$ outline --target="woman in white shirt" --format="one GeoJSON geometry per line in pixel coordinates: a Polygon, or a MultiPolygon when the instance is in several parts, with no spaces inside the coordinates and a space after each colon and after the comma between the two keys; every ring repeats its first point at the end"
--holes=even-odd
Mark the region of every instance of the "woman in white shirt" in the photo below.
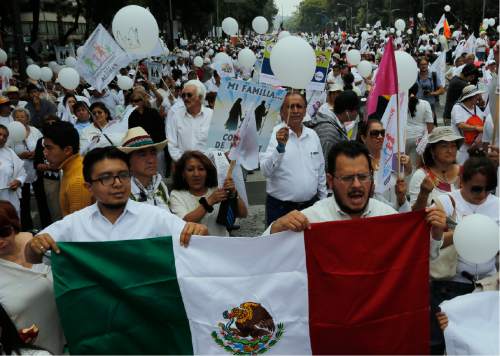
{"type": "Polygon", "coordinates": [[[62,354],[65,343],[65,340],[55,302],[51,268],[44,264],[32,265],[26,261],[24,251],[26,244],[33,236],[29,233],[20,232],[20,223],[13,206],[8,202],[0,200],[0,302],[17,329],[21,331],[25,329],[30,330],[23,336],[31,337],[33,346],[46,350],[53,354],[62,354]]]}
{"type": "MultiPolygon", "coordinates": [[[[22,108],[20,109],[15,109],[12,114],[15,120],[18,121],[24,125],[26,132],[26,136],[24,140],[13,145],[13,150],[23,161],[26,174],[26,178],[22,188],[21,205],[20,209],[22,228],[25,231],[31,231],[33,228],[33,222],[31,216],[31,188],[35,189],[34,184],[37,179],[37,173],[34,166],[34,160],[35,150],[38,140],[44,135],[36,128],[29,125],[30,121],[30,115],[28,110],[22,108]]],[[[36,194],[37,201],[38,203],[38,194],[36,194]]],[[[42,205],[38,204],[40,209],[42,205]]]]}
{"type": "Polygon", "coordinates": [[[416,160],[415,149],[422,138],[432,131],[434,127],[432,109],[428,101],[419,99],[417,98],[418,88],[419,90],[418,84],[415,83],[409,90],[409,100],[408,105],[409,113],[406,128],[406,152],[409,152],[412,159],[412,163],[416,165],[416,160]]]}
{"type": "Polygon", "coordinates": [[[87,127],[81,132],[80,139],[80,152],[83,156],[89,151],[98,147],[119,146],[126,134],[127,128],[119,123],[117,120],[111,120],[111,115],[106,105],[100,102],[96,102],[91,105],[90,110],[92,114],[92,124],[87,127]]]}
{"type": "Polygon", "coordinates": [[[229,236],[228,232],[225,226],[216,222],[220,207],[220,203],[227,199],[230,194],[236,194],[237,198],[237,212],[235,217],[239,217],[243,218],[247,216],[247,209],[244,202],[238,195],[232,178],[226,178],[222,188],[218,188],[217,183],[217,172],[215,167],[209,159],[202,153],[198,151],[186,151],[176,163],[173,181],[173,188],[170,198],[170,210],[185,221],[201,223],[207,226],[210,235],[221,236],[229,236]]]}
{"type": "MultiPolygon", "coordinates": [[[[499,210],[499,198],[491,194],[498,184],[495,164],[485,156],[472,156],[464,163],[461,178],[461,189],[438,197],[437,203],[442,206],[447,215],[448,219],[460,224],[464,217],[474,214],[481,214],[489,217],[500,225],[499,210]]],[[[446,258],[441,262],[449,261],[456,265],[456,271],[453,276],[431,281],[431,308],[436,312],[440,303],[460,295],[471,293],[475,288],[474,282],[490,276],[497,274],[496,260],[497,256],[492,257],[489,261],[478,264],[468,262],[459,255],[453,260],[446,258]]],[[[452,229],[444,234],[442,249],[453,244],[453,227],[449,225],[452,229]]],[[[436,322],[434,319],[432,323],[434,342],[440,335],[436,322]]],[[[469,237],[474,240],[474,235],[469,237]]]]}
{"type": "Polygon", "coordinates": [[[451,125],[455,134],[463,136],[465,141],[458,151],[457,160],[457,164],[463,164],[468,157],[468,152],[467,152],[472,145],[481,143],[483,128],[485,117],[483,112],[477,105],[478,102],[483,91],[480,91],[475,85],[468,85],[462,89],[462,95],[458,101],[453,107],[451,113],[451,125]],[[474,116],[477,122],[482,121],[482,125],[474,124],[471,121],[474,116]]]}

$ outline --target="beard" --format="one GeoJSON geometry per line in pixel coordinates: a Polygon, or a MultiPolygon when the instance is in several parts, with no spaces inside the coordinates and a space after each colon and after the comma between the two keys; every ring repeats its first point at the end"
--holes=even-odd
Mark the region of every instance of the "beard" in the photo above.
{"type": "MultiPolygon", "coordinates": [[[[337,204],[341,210],[342,211],[348,215],[357,214],[363,213],[366,209],[367,205],[368,205],[372,190],[373,190],[373,182],[372,185],[369,189],[370,193],[367,198],[365,203],[362,208],[358,209],[353,209],[347,206],[342,200],[339,193],[337,193],[337,188],[333,186],[333,194],[337,203],[337,204]]],[[[359,193],[365,194],[365,193],[364,189],[351,189],[349,190],[348,191],[348,195],[359,193]]]]}
{"type": "Polygon", "coordinates": [[[121,203],[110,204],[101,202],[98,204],[105,208],[109,210],[118,210],[122,209],[126,206],[127,202],[126,200],[125,202],[121,203]]]}

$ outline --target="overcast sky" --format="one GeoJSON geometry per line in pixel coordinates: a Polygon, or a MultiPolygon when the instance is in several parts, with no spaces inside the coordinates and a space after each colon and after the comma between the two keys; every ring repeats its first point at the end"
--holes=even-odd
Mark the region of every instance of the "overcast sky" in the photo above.
{"type": "Polygon", "coordinates": [[[275,4],[278,9],[278,16],[281,16],[283,11],[284,16],[290,16],[295,10],[298,5],[302,0],[274,0],[275,4]]]}

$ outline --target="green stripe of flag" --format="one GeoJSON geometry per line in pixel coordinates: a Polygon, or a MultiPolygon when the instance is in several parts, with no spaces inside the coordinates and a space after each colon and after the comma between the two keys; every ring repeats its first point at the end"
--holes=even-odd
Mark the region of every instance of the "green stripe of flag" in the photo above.
{"type": "Polygon", "coordinates": [[[71,354],[192,354],[192,343],[189,325],[176,276],[174,255],[171,236],[145,239],[104,242],[63,242],[58,244],[62,251],[60,255],[52,254],[52,263],[56,301],[67,341],[71,354]]]}

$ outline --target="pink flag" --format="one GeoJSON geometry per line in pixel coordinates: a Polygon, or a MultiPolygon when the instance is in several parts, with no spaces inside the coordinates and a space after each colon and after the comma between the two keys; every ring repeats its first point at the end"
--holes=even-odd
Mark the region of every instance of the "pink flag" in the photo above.
{"type": "Polygon", "coordinates": [[[383,55],[379,66],[377,72],[374,84],[368,98],[367,109],[367,115],[369,115],[377,110],[378,96],[391,95],[398,93],[398,86],[397,71],[392,37],[390,37],[384,48],[383,55]]]}

